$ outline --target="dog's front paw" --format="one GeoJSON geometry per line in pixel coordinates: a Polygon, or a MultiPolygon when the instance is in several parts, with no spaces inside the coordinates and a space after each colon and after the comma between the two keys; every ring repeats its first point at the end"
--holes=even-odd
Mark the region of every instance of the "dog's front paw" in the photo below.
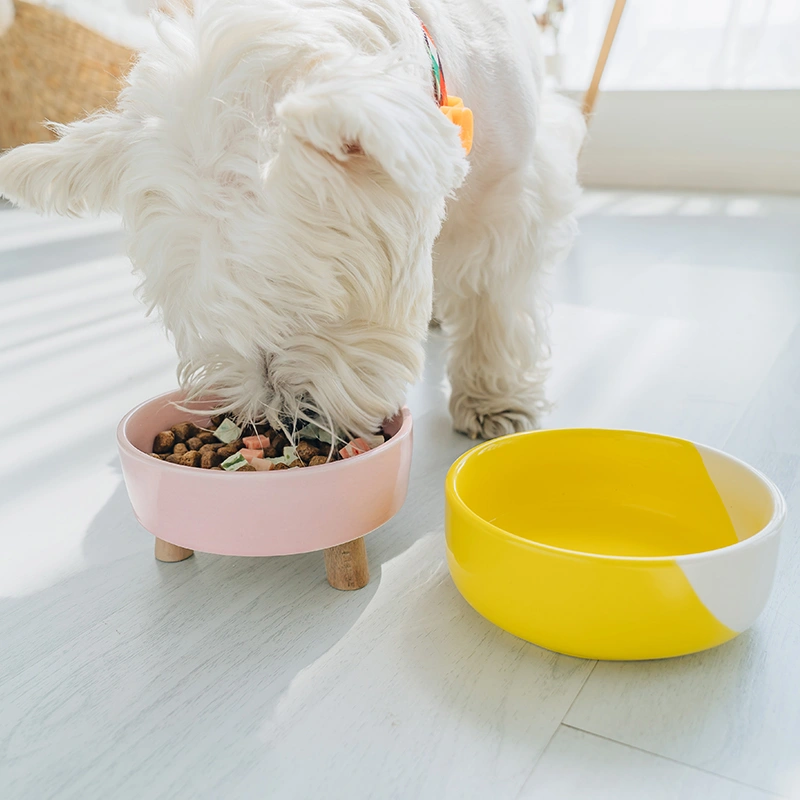
{"type": "Polygon", "coordinates": [[[491,439],[517,432],[537,429],[539,425],[536,411],[517,408],[509,408],[501,410],[486,409],[486,403],[473,398],[454,396],[451,400],[451,411],[455,429],[473,439],[491,439]]]}

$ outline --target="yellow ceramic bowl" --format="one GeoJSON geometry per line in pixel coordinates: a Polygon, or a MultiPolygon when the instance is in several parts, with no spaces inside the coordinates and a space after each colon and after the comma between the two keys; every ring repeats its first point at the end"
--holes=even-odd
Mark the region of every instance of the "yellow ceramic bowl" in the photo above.
{"type": "Polygon", "coordinates": [[[523,433],[488,442],[469,451],[452,466],[446,482],[448,564],[457,588],[477,611],[512,634],[554,651],[585,658],[620,660],[662,658],[695,652],[724,643],[751,625],[763,608],[772,586],[786,504],[777,488],[761,474],[730,455],[680,439],[627,431],[571,429],[523,433]]]}

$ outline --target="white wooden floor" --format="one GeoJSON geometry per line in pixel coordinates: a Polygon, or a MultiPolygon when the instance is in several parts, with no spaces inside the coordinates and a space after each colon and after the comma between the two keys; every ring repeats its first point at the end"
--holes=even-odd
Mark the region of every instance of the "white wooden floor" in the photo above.
{"type": "Polygon", "coordinates": [[[470,443],[449,430],[439,337],[432,337],[426,380],[410,397],[418,432],[409,501],[395,520],[368,540],[374,579],[363,591],[344,595],[326,586],[321,554],[260,560],[202,555],[176,566],[154,562],[151,537],[133,520],[115,455],[114,424],[134,403],[173,386],[173,352],[136,302],[115,219],[46,222],[24,212],[0,208],[0,537],[0,795],[1,799],[280,798],[729,798],[800,797],[800,540],[795,506],[800,495],[800,199],[648,195],[588,193],[582,210],[582,239],[556,282],[552,426],[592,425],[633,427],[687,436],[743,456],[772,477],[788,497],[790,512],[777,583],[769,606],[753,630],[715,651],[671,661],[631,664],[595,664],[555,655],[513,638],[482,619],[456,593],[443,562],[443,480],[447,467],[470,443]]]}

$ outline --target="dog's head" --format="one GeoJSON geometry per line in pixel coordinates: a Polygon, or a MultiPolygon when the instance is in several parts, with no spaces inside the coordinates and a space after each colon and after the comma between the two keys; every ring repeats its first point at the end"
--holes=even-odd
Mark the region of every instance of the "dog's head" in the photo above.
{"type": "Polygon", "coordinates": [[[439,111],[431,96],[429,66],[418,25],[409,12],[393,12],[400,31],[388,31],[337,1],[303,12],[294,0],[243,2],[214,2],[190,15],[156,18],[159,40],[139,58],[114,110],[59,129],[58,141],[21,147],[0,158],[0,192],[17,203],[45,211],[76,214],[115,210],[121,212],[145,303],[159,311],[179,353],[181,382],[193,396],[216,394],[243,418],[316,417],[356,433],[367,433],[400,407],[408,384],[419,375],[432,294],[431,249],[443,218],[446,197],[464,180],[466,165],[457,130],[439,111]]]}

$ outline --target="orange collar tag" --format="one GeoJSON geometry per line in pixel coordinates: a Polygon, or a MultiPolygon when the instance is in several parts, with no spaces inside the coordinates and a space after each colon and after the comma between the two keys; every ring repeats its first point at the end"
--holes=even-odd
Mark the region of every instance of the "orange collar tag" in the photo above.
{"type": "Polygon", "coordinates": [[[474,124],[472,111],[465,106],[461,98],[449,94],[447,100],[447,104],[440,107],[449,120],[460,127],[460,135],[462,144],[466,153],[469,154],[472,148],[474,124]]]}

